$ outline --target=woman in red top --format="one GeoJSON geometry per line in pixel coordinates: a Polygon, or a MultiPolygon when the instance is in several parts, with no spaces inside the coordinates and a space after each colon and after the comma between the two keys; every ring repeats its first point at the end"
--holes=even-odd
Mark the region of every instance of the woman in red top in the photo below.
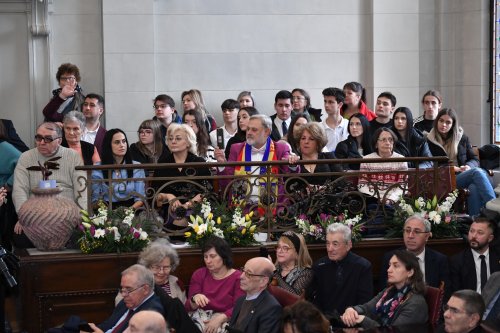
{"type": "Polygon", "coordinates": [[[342,116],[348,120],[353,114],[361,113],[370,121],[375,118],[376,118],[376,114],[366,106],[366,100],[365,89],[360,83],[356,82],[349,82],[344,85],[343,90],[345,97],[344,104],[342,108],[342,116]]]}

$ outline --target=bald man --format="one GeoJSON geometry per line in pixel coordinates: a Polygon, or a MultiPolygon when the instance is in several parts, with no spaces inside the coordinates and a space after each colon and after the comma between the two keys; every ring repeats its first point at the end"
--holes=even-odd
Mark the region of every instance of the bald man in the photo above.
{"type": "Polygon", "coordinates": [[[133,315],[130,320],[128,328],[123,333],[167,333],[168,331],[166,322],[163,316],[159,313],[155,311],[145,310],[146,311],[141,311],[133,315]]]}
{"type": "Polygon", "coordinates": [[[269,259],[262,257],[257,257],[248,260],[243,269],[240,279],[240,283],[241,289],[247,294],[237,300],[233,312],[229,326],[228,332],[261,333],[278,333],[279,329],[282,312],[282,307],[274,297],[268,292],[267,287],[272,278],[275,268],[273,264],[269,259]]]}

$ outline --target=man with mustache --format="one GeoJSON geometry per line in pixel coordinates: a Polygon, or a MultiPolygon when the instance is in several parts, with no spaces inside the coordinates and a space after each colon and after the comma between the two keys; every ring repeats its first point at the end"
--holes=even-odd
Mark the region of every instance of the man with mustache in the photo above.
{"type": "Polygon", "coordinates": [[[468,234],[469,249],[468,248],[453,256],[450,260],[450,267],[451,287],[452,291],[467,289],[475,290],[480,294],[489,276],[493,273],[500,270],[500,256],[497,249],[490,245],[494,238],[495,226],[491,221],[484,217],[476,217],[470,227],[468,234]]]}

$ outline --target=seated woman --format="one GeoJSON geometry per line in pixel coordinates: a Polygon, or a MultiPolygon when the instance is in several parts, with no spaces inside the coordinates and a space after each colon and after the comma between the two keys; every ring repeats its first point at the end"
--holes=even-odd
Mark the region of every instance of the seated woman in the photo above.
{"type": "Polygon", "coordinates": [[[424,297],[425,285],[418,261],[417,257],[411,252],[404,250],[397,250],[391,258],[388,270],[388,287],[382,291],[370,301],[364,304],[347,308],[341,318],[344,324],[349,327],[358,326],[366,329],[377,327],[426,324],[428,319],[428,309],[426,301],[424,297]]]}
{"type": "MultiPolygon", "coordinates": [[[[142,179],[146,177],[143,169],[116,169],[112,170],[92,170],[92,179],[99,181],[92,183],[92,202],[95,203],[101,199],[108,203],[112,201],[114,207],[123,206],[137,209],[143,206],[143,199],[145,195],[145,185],[142,179]],[[109,173],[111,173],[111,178],[114,180],[111,184],[113,188],[111,201],[109,197],[109,184],[107,181],[99,182],[100,180],[104,180],[110,177],[109,173]],[[132,180],[123,180],[127,178],[135,178],[132,180]]],[[[102,165],[140,164],[132,160],[126,135],[121,129],[112,129],[107,131],[104,137],[102,149],[103,148],[102,165]]]]}
{"type": "Polygon", "coordinates": [[[256,114],[259,114],[258,110],[251,106],[242,107],[239,111],[237,117],[238,119],[238,131],[233,137],[228,140],[224,153],[225,158],[228,159],[230,151],[232,144],[238,143],[246,141],[246,132],[248,124],[250,117],[256,114]]]}
{"type": "Polygon", "coordinates": [[[285,308],[283,313],[282,328],[282,333],[330,333],[330,323],[317,307],[308,301],[301,300],[286,308],[285,308]]]}
{"type": "MultiPolygon", "coordinates": [[[[342,159],[353,158],[361,158],[365,155],[372,153],[370,130],[370,124],[366,117],[360,114],[356,114],[350,117],[348,128],[349,135],[347,139],[338,143],[334,153],[336,158],[342,159]]],[[[359,170],[359,164],[355,163],[352,163],[348,165],[344,165],[344,169],[359,170]]]]}
{"type": "Polygon", "coordinates": [[[203,158],[208,162],[215,162],[214,153],[214,148],[210,144],[210,139],[205,127],[203,121],[202,117],[200,113],[194,110],[186,110],[183,115],[182,119],[183,123],[191,127],[196,135],[197,149],[197,155],[203,158]]]}
{"type": "Polygon", "coordinates": [[[245,294],[240,287],[240,271],[232,268],[233,262],[231,248],[225,240],[216,236],[212,236],[203,244],[202,251],[205,266],[196,270],[192,275],[189,287],[188,298],[185,304],[186,310],[191,311],[193,319],[202,332],[224,332],[223,325],[228,322],[231,316],[236,300],[245,294]]]}
{"type": "MultiPolygon", "coordinates": [[[[371,172],[368,174],[362,174],[359,179],[358,186],[359,191],[374,197],[385,203],[398,200],[403,193],[403,188],[406,183],[406,175],[399,173],[377,173],[380,171],[403,171],[408,169],[407,162],[382,162],[378,163],[361,163],[360,172],[371,172]]],[[[380,128],[375,131],[372,141],[375,152],[363,157],[365,159],[382,158],[386,159],[391,158],[402,158],[403,156],[394,152],[394,145],[397,140],[397,138],[393,131],[387,128],[380,128]]]]}
{"type": "Polygon", "coordinates": [[[77,111],[71,111],[65,115],[63,121],[63,126],[64,136],[61,145],[74,150],[80,154],[85,165],[92,165],[101,161],[98,151],[94,145],[80,139],[85,128],[85,119],[82,113],[77,111]]]}
{"type": "Polygon", "coordinates": [[[163,163],[166,157],[169,152],[167,146],[163,143],[166,139],[162,137],[161,123],[156,120],[144,120],[139,127],[138,132],[139,141],[130,145],[130,151],[132,159],[142,164],[153,163],[163,163]]]}
{"type": "MultiPolygon", "coordinates": [[[[397,142],[395,144],[394,151],[406,157],[432,157],[427,141],[421,132],[417,130],[413,127],[413,116],[411,110],[406,107],[398,107],[393,114],[393,125],[392,129],[398,138],[397,142]]],[[[432,167],[432,162],[428,161],[424,161],[419,164],[419,168],[427,168],[432,167]]],[[[414,162],[408,162],[408,167],[415,168],[414,162]]]]}
{"type": "Polygon", "coordinates": [[[468,214],[472,216],[479,214],[481,209],[489,201],[495,199],[495,194],[492,186],[485,171],[479,167],[479,162],[477,157],[473,151],[469,139],[459,125],[457,115],[454,109],[445,108],[439,111],[432,128],[427,137],[430,150],[433,156],[447,156],[453,164],[456,174],[456,183],[458,188],[468,189],[470,193],[467,198],[468,202],[468,214]]]}
{"type": "MultiPolygon", "coordinates": [[[[173,168],[163,168],[154,173],[156,177],[171,177],[178,178],[180,181],[174,179],[168,180],[168,186],[161,186],[156,197],[156,202],[159,208],[166,205],[167,213],[163,216],[174,217],[168,221],[168,227],[173,230],[183,230],[187,225],[186,212],[191,209],[194,204],[202,201],[202,193],[209,191],[209,184],[205,181],[187,181],[183,179],[188,176],[210,176],[210,171],[205,165],[198,168],[189,167],[173,168]],[[180,211],[184,213],[177,213],[180,211]]],[[[196,162],[205,163],[204,159],[196,155],[196,136],[193,130],[187,124],[171,124],[167,131],[167,144],[171,153],[167,155],[165,163],[185,163],[196,162]]]]}
{"type": "Polygon", "coordinates": [[[307,246],[303,237],[291,231],[287,231],[281,235],[278,241],[276,249],[276,261],[275,265],[276,269],[274,273],[273,280],[276,281],[278,286],[292,293],[299,295],[303,295],[305,291],[312,279],[313,275],[312,268],[311,270],[312,260],[308,251],[307,246]]]}
{"type": "Polygon", "coordinates": [[[299,114],[292,118],[290,123],[289,130],[287,134],[283,136],[281,140],[288,142],[293,153],[299,155],[298,149],[299,147],[299,138],[296,134],[300,127],[310,122],[309,116],[303,114],[299,114]]]}
{"type": "Polygon", "coordinates": [[[311,121],[321,122],[322,109],[316,109],[311,106],[311,99],[309,93],[303,89],[299,88],[292,89],[292,92],[293,111],[298,115],[306,115],[311,121]]]}
{"type": "Polygon", "coordinates": [[[358,82],[348,82],[343,86],[343,90],[345,95],[344,103],[342,109],[342,116],[347,119],[350,119],[351,116],[358,113],[363,115],[370,121],[376,118],[376,114],[366,106],[366,97],[365,88],[358,82]]]}
{"type": "Polygon", "coordinates": [[[240,109],[247,107],[255,107],[255,101],[253,93],[250,91],[243,91],[239,93],[237,99],[235,99],[239,102],[240,106],[240,109]]]}
{"type": "Polygon", "coordinates": [[[204,124],[208,133],[217,128],[216,119],[207,111],[201,91],[196,89],[192,89],[187,91],[182,92],[181,96],[183,109],[184,113],[188,110],[195,110],[201,114],[204,124]]]}

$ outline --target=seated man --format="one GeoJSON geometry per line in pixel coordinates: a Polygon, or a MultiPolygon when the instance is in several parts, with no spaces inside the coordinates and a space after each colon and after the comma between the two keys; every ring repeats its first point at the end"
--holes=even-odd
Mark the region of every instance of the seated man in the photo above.
{"type": "Polygon", "coordinates": [[[495,327],[500,328],[500,271],[495,273],[491,274],[482,292],[482,296],[486,306],[486,309],[483,316],[483,320],[485,324],[491,327],[495,327]]]}
{"type": "Polygon", "coordinates": [[[167,328],[167,324],[163,316],[158,312],[149,310],[145,310],[137,313],[132,316],[129,322],[128,328],[123,333],[166,333],[170,331],[167,328]]]}
{"type": "Polygon", "coordinates": [[[439,328],[437,332],[456,333],[483,332],[480,326],[481,321],[485,308],[484,302],[480,294],[472,290],[460,290],[453,293],[444,308],[444,326],[439,328]]]}
{"type": "MultiPolygon", "coordinates": [[[[403,237],[406,250],[416,255],[426,284],[433,287],[439,288],[442,281],[446,289],[450,289],[450,283],[448,263],[448,259],[445,255],[434,250],[426,246],[428,239],[432,236],[431,229],[431,223],[426,219],[418,215],[412,215],[405,221],[403,229],[403,237]]],[[[389,261],[395,251],[390,251],[385,254],[382,262],[379,283],[379,289],[381,290],[386,287],[387,279],[387,269],[389,265],[389,261]]]]}
{"type": "Polygon", "coordinates": [[[240,285],[242,290],[247,294],[239,298],[236,302],[230,322],[228,331],[233,332],[256,333],[275,333],[279,332],[282,311],[282,307],[274,297],[267,291],[267,287],[272,278],[275,267],[269,259],[262,257],[256,257],[247,261],[240,277],[240,285]]]}
{"type": "Polygon", "coordinates": [[[337,317],[345,311],[347,307],[365,303],[372,299],[373,295],[373,288],[372,267],[369,261],[351,252],[352,245],[351,236],[351,229],[346,225],[339,223],[334,223],[329,225],[326,231],[326,242],[327,256],[318,260],[313,266],[314,277],[306,292],[306,298],[318,307],[325,315],[330,320],[337,317]]]}
{"type": "Polygon", "coordinates": [[[137,264],[131,266],[122,272],[121,277],[120,292],[123,298],[116,306],[111,316],[101,324],[97,325],[90,323],[89,324],[93,331],[98,333],[105,332],[119,333],[124,332],[128,325],[131,318],[134,314],[144,310],[152,310],[163,314],[164,310],[158,297],[154,293],[154,279],[152,271],[141,265],[137,264]]]}

